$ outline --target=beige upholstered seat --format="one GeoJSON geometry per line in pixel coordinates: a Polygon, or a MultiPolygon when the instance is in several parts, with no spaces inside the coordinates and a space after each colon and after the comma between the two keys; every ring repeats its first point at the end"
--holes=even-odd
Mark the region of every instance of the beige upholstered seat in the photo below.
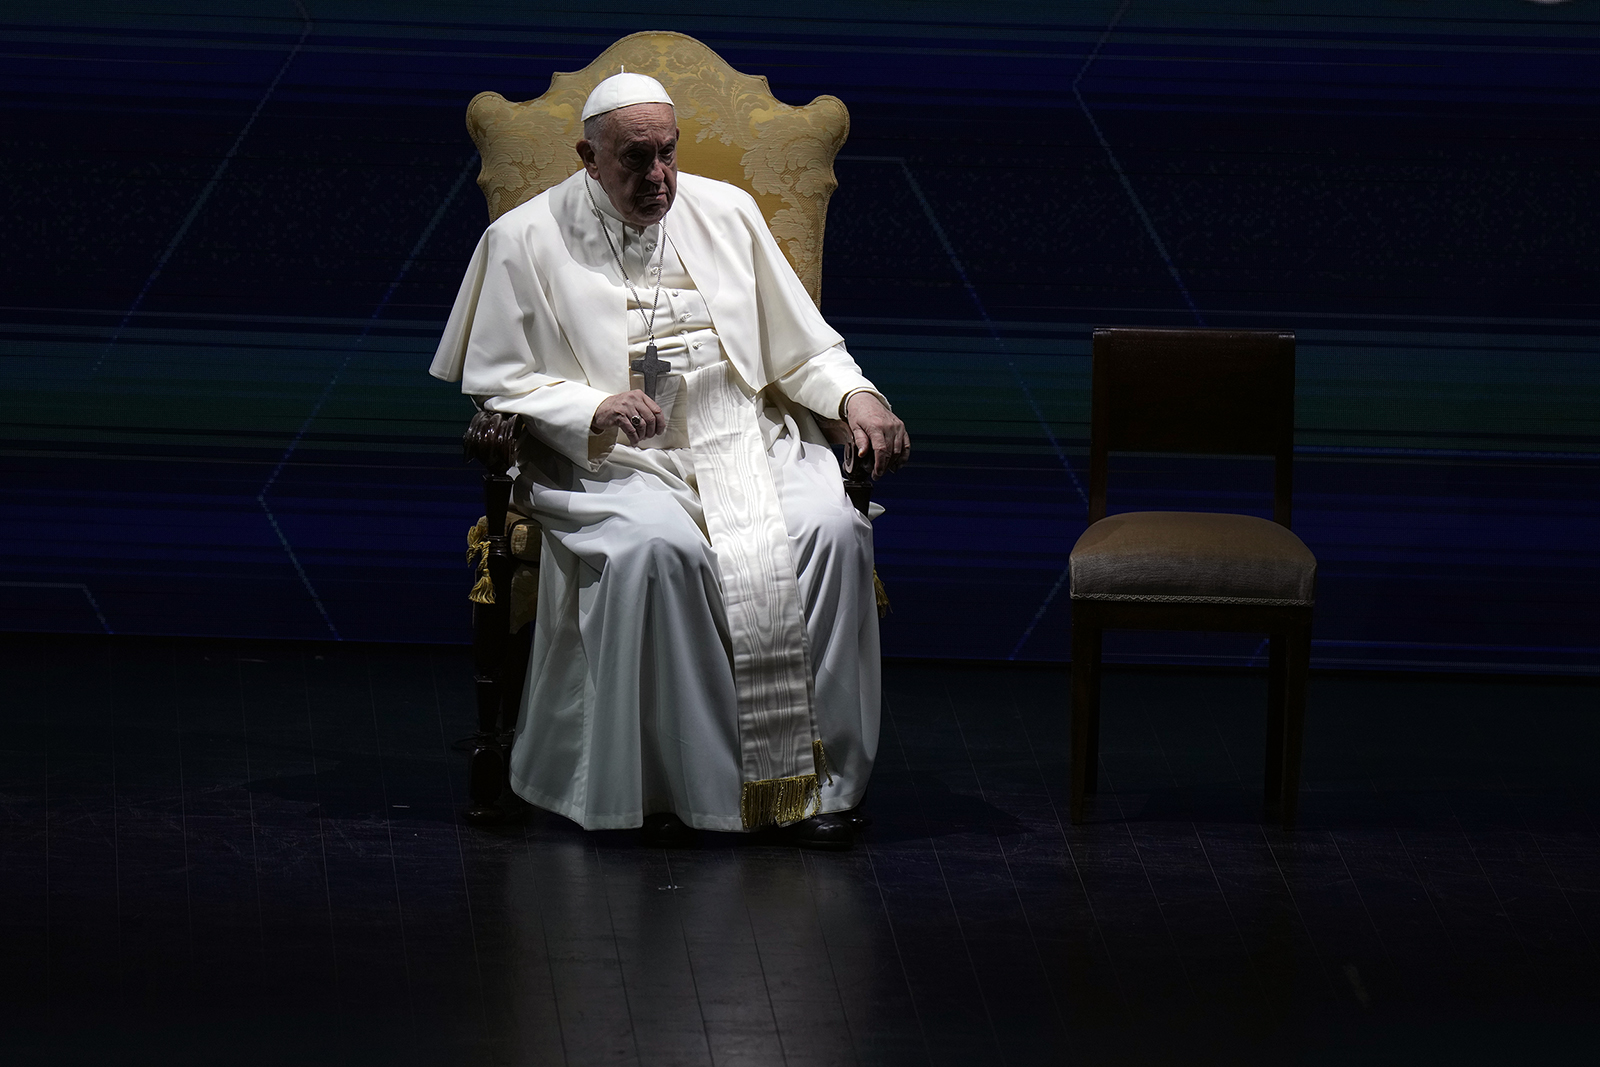
{"type": "Polygon", "coordinates": [[[1296,534],[1277,523],[1249,515],[1162,511],[1121,513],[1100,520],[1088,528],[1072,549],[1069,565],[1069,586],[1072,599],[1129,602],[1309,606],[1314,602],[1316,559],[1296,534]]]}

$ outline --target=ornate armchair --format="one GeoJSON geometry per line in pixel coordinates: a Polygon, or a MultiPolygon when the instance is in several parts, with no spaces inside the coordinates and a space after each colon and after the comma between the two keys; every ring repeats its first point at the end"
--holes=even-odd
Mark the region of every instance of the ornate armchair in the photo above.
{"type": "MultiPolygon", "coordinates": [[[[848,114],[842,102],[826,94],[799,108],[775,100],[764,77],[741,74],[698,40],[674,32],[643,32],[621,38],[581,71],[554,73],[549,90],[535,100],[511,103],[495,92],[480,93],[468,104],[467,126],[483,160],[478,183],[487,201],[490,221],[567,178],[581,166],[573,145],[583,136],[579,115],[585,98],[599,81],[623,68],[657,78],[673,97],[681,135],[678,152],[681,170],[736,184],[754,196],[778,242],[813,300],[819,302],[826,207],[837,184],[831,164],[848,135],[848,114]]],[[[470,742],[467,820],[490,824],[506,816],[509,751],[528,667],[542,537],[536,522],[509,509],[518,417],[479,411],[464,436],[465,456],[484,465],[485,516],[468,532],[469,559],[478,564],[478,578],[472,590],[478,729],[470,742]]],[[[871,457],[854,457],[843,422],[817,416],[826,436],[842,450],[847,493],[860,511],[868,511],[871,457]]],[[[879,589],[880,612],[888,606],[879,589]]]]}

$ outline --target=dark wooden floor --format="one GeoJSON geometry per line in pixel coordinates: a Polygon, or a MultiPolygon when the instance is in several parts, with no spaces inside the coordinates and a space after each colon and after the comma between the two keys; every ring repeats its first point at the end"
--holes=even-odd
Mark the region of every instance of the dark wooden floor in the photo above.
{"type": "Polygon", "coordinates": [[[1600,1049],[1600,843],[1595,763],[1600,746],[1600,689],[1592,684],[1318,676],[1312,684],[1302,829],[1289,835],[1257,824],[1263,681],[1248,676],[1121,673],[1107,679],[1102,788],[1089,825],[1066,828],[1064,672],[892,664],[869,837],[854,853],[820,855],[722,834],[692,853],[641,850],[628,833],[585,834],[552,815],[497,833],[460,826],[462,760],[451,744],[471,728],[467,664],[460,648],[5,636],[0,775],[0,1061],[9,1064],[860,1064],[1593,1062],[1600,1049]]]}

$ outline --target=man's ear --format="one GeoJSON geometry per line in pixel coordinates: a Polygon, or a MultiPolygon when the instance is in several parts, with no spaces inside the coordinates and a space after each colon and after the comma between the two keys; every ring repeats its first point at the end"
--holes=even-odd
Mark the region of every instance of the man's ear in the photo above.
{"type": "Polygon", "coordinates": [[[593,144],[586,139],[582,139],[576,143],[575,148],[590,177],[599,180],[599,171],[596,159],[596,153],[593,144]]]}

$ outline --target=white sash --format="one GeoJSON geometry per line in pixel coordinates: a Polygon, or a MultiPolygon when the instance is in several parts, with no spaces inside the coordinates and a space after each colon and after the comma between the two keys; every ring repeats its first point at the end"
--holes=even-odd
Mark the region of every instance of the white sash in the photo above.
{"type": "Polygon", "coordinates": [[[814,814],[820,806],[819,774],[831,781],[813,713],[812,680],[800,594],[785,524],[757,418],[758,398],[743,384],[729,361],[723,360],[683,376],[689,399],[688,427],[698,488],[719,570],[732,647],[742,765],[741,814],[745,828],[796,821],[814,814]]]}

